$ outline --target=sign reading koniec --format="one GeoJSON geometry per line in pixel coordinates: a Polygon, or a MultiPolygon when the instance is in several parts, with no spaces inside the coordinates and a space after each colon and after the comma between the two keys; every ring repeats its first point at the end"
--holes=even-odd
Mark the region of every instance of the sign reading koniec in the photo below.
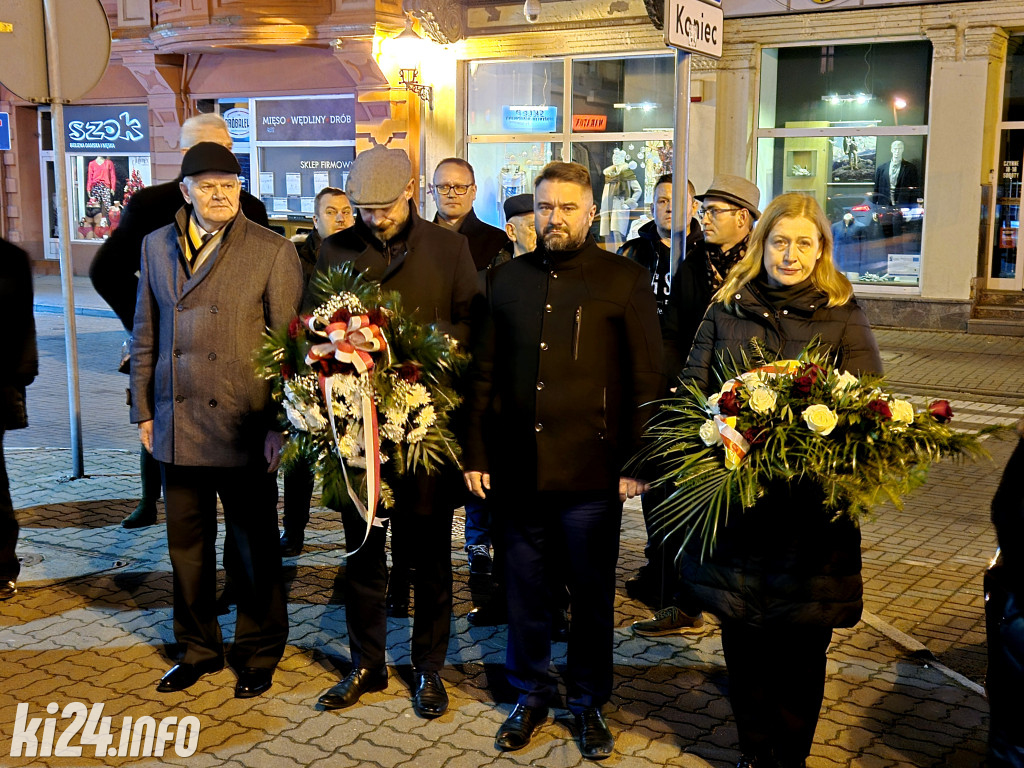
{"type": "Polygon", "coordinates": [[[665,41],[667,45],[693,53],[697,53],[713,58],[721,58],[723,47],[723,9],[717,4],[713,4],[704,0],[666,0],[665,11],[665,41]]]}
{"type": "Polygon", "coordinates": [[[288,99],[256,99],[255,106],[256,137],[259,142],[355,142],[354,97],[348,95],[339,97],[288,99]]]}

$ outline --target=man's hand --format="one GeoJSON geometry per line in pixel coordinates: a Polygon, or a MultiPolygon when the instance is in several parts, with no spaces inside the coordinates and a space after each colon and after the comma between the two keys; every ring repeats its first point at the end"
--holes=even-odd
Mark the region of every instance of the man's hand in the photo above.
{"type": "Polygon", "coordinates": [[[490,477],[489,473],[476,471],[465,471],[464,478],[467,488],[475,495],[481,498],[486,498],[486,494],[490,489],[490,477]]]}
{"type": "Polygon", "coordinates": [[[153,446],[153,420],[148,420],[139,423],[138,425],[140,440],[146,451],[152,454],[153,446]]]}
{"type": "Polygon", "coordinates": [[[281,454],[284,443],[284,437],[283,433],[270,430],[266,435],[264,449],[264,456],[268,464],[267,473],[274,473],[278,468],[281,461],[281,454]]]}
{"type": "Polygon", "coordinates": [[[626,500],[647,492],[650,488],[650,484],[638,479],[626,477],[620,477],[619,482],[619,495],[620,501],[625,502],[626,500]]]}

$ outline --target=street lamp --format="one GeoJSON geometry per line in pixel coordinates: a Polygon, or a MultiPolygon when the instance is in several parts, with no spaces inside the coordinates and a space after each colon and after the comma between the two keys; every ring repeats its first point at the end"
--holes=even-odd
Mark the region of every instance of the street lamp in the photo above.
{"type": "Polygon", "coordinates": [[[381,44],[388,55],[399,64],[399,85],[409,91],[414,93],[422,100],[428,103],[429,109],[433,112],[433,87],[419,81],[419,64],[428,53],[426,49],[431,45],[413,30],[411,17],[407,16],[405,28],[396,36],[384,40],[381,44]]]}
{"type": "Polygon", "coordinates": [[[899,126],[898,115],[898,111],[906,108],[908,104],[906,100],[901,97],[897,96],[893,98],[892,105],[894,120],[894,125],[899,126]]]}

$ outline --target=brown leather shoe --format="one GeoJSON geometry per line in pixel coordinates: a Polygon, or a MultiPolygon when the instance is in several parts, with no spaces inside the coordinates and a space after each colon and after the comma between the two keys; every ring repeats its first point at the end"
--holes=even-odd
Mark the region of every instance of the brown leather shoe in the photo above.
{"type": "Polygon", "coordinates": [[[378,669],[355,668],[339,683],[333,687],[319,698],[319,703],[327,710],[344,708],[354,705],[364,693],[381,691],[387,688],[388,682],[388,671],[386,667],[378,669]]]}

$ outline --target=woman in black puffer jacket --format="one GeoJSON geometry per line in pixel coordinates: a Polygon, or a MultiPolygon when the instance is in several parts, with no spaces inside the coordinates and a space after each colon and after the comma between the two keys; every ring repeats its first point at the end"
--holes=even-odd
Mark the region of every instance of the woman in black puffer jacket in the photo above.
{"type": "MultiPolygon", "coordinates": [[[[810,484],[795,482],[771,487],[753,508],[731,516],[712,554],[703,560],[688,553],[681,564],[684,583],[706,610],[720,618],[724,653],[730,679],[729,696],[737,723],[742,768],[803,767],[810,750],[823,696],[827,648],[834,628],[854,626],[862,611],[860,531],[849,518],[836,519],[823,509],[821,491],[810,484]]],[[[714,372],[718,359],[739,360],[752,354],[752,338],[771,356],[794,359],[815,337],[832,349],[840,368],[856,375],[882,372],[881,360],[866,317],[853,298],[852,284],[833,266],[831,227],[815,198],[795,193],[782,195],[770,203],[752,235],[747,255],[733,268],[704,317],[682,376],[710,394],[719,387],[714,372]]]]}

